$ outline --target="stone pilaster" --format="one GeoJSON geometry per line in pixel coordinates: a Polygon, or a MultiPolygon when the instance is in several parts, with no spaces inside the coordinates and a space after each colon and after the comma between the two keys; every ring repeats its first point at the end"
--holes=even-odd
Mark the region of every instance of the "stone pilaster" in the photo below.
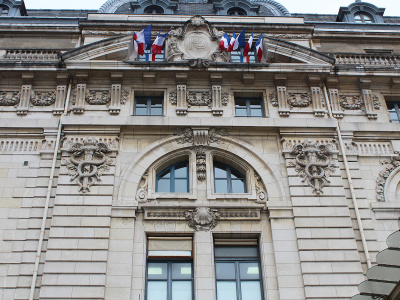
{"type": "Polygon", "coordinates": [[[290,115],[290,107],[287,100],[286,77],[287,76],[277,76],[279,75],[275,76],[275,83],[277,91],[278,107],[278,111],[280,116],[286,117],[290,115]]]}
{"type": "Polygon", "coordinates": [[[120,113],[121,107],[121,102],[122,84],[122,80],[123,76],[122,73],[112,73],[111,76],[111,83],[112,81],[111,90],[111,100],[109,108],[109,113],[113,115],[116,115],[120,113]]]}
{"type": "Polygon", "coordinates": [[[313,111],[315,116],[323,116],[326,114],[326,110],[324,106],[324,99],[322,90],[320,86],[321,82],[321,80],[319,76],[309,76],[308,79],[311,91],[311,96],[313,107],[313,111]]]}
{"type": "Polygon", "coordinates": [[[334,117],[338,118],[342,118],[343,116],[343,112],[340,106],[339,96],[339,92],[338,89],[329,89],[329,95],[332,108],[332,113],[334,117]]]}
{"type": "Polygon", "coordinates": [[[367,89],[363,89],[362,92],[365,108],[367,116],[370,119],[376,119],[377,117],[377,112],[375,111],[372,94],[371,90],[367,89]]]}
{"type": "Polygon", "coordinates": [[[22,74],[22,82],[23,84],[21,88],[21,96],[20,100],[19,105],[17,108],[17,114],[20,115],[25,115],[28,113],[30,105],[30,101],[31,97],[33,80],[34,80],[34,75],[29,73],[25,74],[22,74]]]}
{"type": "Polygon", "coordinates": [[[62,73],[57,75],[57,80],[56,99],[53,109],[53,114],[56,115],[61,115],[64,111],[64,107],[67,95],[68,86],[67,88],[68,80],[68,74],[64,74],[62,73]]]}
{"type": "Polygon", "coordinates": [[[86,90],[88,78],[88,74],[84,73],[80,73],[76,75],[77,79],[76,77],[77,82],[75,92],[75,98],[74,96],[75,103],[73,104],[72,111],[76,114],[83,114],[85,108],[86,90]]]}
{"type": "Polygon", "coordinates": [[[222,89],[220,85],[213,85],[212,88],[212,111],[213,115],[220,116],[223,114],[222,103],[222,89]]]}
{"type": "Polygon", "coordinates": [[[187,110],[186,91],[186,85],[180,84],[181,85],[177,85],[177,103],[176,114],[179,115],[185,115],[187,114],[187,110]]]}

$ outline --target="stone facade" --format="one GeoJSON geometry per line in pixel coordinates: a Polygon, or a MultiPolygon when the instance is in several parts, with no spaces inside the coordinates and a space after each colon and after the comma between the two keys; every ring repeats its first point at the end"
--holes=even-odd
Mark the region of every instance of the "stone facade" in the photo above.
{"type": "MultiPolygon", "coordinates": [[[[129,1],[106,1],[100,12],[81,17],[37,18],[25,17],[0,19],[0,144],[0,299],[79,299],[146,300],[148,249],[148,237],[184,237],[193,239],[193,300],[216,300],[215,244],[217,240],[256,241],[259,252],[263,300],[348,299],[358,293],[357,286],[364,280],[367,269],[375,263],[378,252],[386,248],[386,238],[397,229],[400,212],[400,125],[392,122],[388,110],[390,103],[400,103],[399,55],[400,24],[385,24],[381,8],[379,24],[305,22],[302,17],[291,17],[284,7],[274,1],[265,1],[268,9],[280,8],[274,16],[199,16],[167,14],[157,16],[157,22],[171,30],[165,45],[163,61],[138,61],[130,32],[156,21],[151,15],[106,14],[106,10],[126,6],[129,1]],[[264,33],[264,54],[261,62],[239,63],[218,47],[225,29],[230,35],[243,27],[257,35],[264,33]],[[188,193],[161,192],[157,185],[161,171],[180,162],[187,162],[188,193]],[[215,168],[219,162],[243,175],[244,192],[217,193],[215,168]],[[258,99],[260,117],[238,117],[238,99],[258,99]],[[161,99],[161,115],[140,115],[137,110],[138,99],[161,99]]],[[[228,10],[230,6],[221,1],[219,11],[228,10]]]]}

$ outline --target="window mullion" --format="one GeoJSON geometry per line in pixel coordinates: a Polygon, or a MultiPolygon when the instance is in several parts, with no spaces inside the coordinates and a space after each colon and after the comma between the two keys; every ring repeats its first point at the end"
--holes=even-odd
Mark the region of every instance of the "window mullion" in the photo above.
{"type": "Polygon", "coordinates": [[[151,115],[151,98],[149,98],[151,97],[147,98],[147,115],[151,115]]]}
{"type": "Polygon", "coordinates": [[[398,103],[394,103],[394,107],[396,112],[398,121],[400,121],[400,111],[398,103]]]}
{"type": "Polygon", "coordinates": [[[232,186],[231,173],[231,169],[228,167],[226,167],[227,175],[228,191],[228,193],[232,193],[232,186]]]}
{"type": "Polygon", "coordinates": [[[251,117],[250,101],[249,99],[246,99],[246,104],[247,116],[251,117]]]}
{"type": "Polygon", "coordinates": [[[168,262],[168,266],[167,271],[168,272],[167,279],[167,300],[171,300],[172,298],[172,261],[168,262]]]}
{"type": "Polygon", "coordinates": [[[170,174],[170,190],[172,193],[175,192],[175,166],[176,165],[172,166],[170,174]]]}
{"type": "Polygon", "coordinates": [[[241,290],[240,281],[240,271],[239,262],[237,261],[235,261],[236,277],[236,286],[237,300],[242,300],[241,290]]]}

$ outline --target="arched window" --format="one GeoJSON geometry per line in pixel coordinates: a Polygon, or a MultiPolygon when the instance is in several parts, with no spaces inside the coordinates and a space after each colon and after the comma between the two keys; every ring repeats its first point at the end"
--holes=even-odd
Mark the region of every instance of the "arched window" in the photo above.
{"type": "Polygon", "coordinates": [[[147,6],[144,10],[144,13],[147,14],[164,14],[164,9],[161,7],[157,5],[149,5],[151,6],[147,6]]]}
{"type": "Polygon", "coordinates": [[[156,192],[165,193],[189,193],[189,174],[188,161],[184,161],[173,165],[165,169],[157,174],[156,181],[156,192]]]}
{"type": "Polygon", "coordinates": [[[356,23],[373,23],[373,21],[372,17],[366,14],[362,13],[357,13],[359,14],[355,14],[354,17],[356,23]]]}
{"type": "Polygon", "coordinates": [[[246,193],[246,183],[245,176],[233,168],[227,165],[218,162],[214,162],[214,185],[215,193],[246,193]]]}
{"type": "Polygon", "coordinates": [[[9,12],[9,8],[8,7],[4,5],[0,5],[0,15],[5,16],[7,16],[9,12]]]}
{"type": "Polygon", "coordinates": [[[229,9],[228,8],[227,14],[231,16],[246,16],[247,14],[247,13],[244,9],[237,7],[233,7],[229,9]]]}

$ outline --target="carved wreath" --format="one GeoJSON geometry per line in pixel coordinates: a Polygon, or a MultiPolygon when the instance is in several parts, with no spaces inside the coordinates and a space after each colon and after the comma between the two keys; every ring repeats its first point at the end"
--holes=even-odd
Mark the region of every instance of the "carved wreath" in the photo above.
{"type": "Polygon", "coordinates": [[[18,104],[20,100],[21,93],[18,91],[14,92],[0,92],[0,106],[13,106],[18,104]]]}
{"type": "Polygon", "coordinates": [[[209,106],[211,103],[211,93],[209,92],[188,92],[187,95],[187,103],[188,101],[189,105],[196,106],[209,106]]]}
{"type": "Polygon", "coordinates": [[[342,95],[339,97],[340,101],[340,105],[343,109],[350,110],[361,110],[363,106],[363,101],[362,96],[355,96],[349,97],[342,95]],[[351,101],[349,101],[349,98],[351,98],[351,101]]]}
{"type": "Polygon", "coordinates": [[[56,93],[54,92],[32,92],[31,95],[31,101],[34,106],[49,106],[55,103],[56,99],[56,93]]]}
{"type": "Polygon", "coordinates": [[[86,99],[86,100],[89,104],[94,105],[104,105],[109,103],[111,99],[111,96],[110,91],[100,91],[90,90],[87,92],[86,99]]]}
{"type": "Polygon", "coordinates": [[[288,104],[292,107],[306,107],[310,105],[312,100],[310,94],[311,93],[289,93],[288,96],[288,104]]]}

